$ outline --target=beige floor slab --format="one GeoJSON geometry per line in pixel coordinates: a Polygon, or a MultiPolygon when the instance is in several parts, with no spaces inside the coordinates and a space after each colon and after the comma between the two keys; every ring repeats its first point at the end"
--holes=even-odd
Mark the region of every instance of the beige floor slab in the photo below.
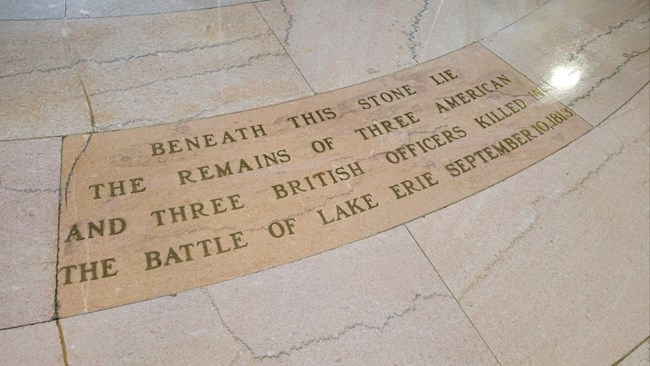
{"type": "Polygon", "coordinates": [[[197,290],[109,310],[61,320],[66,345],[68,361],[73,365],[226,365],[238,355],[240,346],[220,320],[207,294],[202,291],[197,290]]]}
{"type": "Polygon", "coordinates": [[[65,137],[64,146],[59,293],[62,317],[178,292],[217,282],[312,255],[377,233],[452,203],[524,169],[588,131],[589,125],[556,101],[539,102],[528,93],[536,86],[477,43],[457,52],[385,78],[341,90],[259,110],[181,124],[65,137]]]}
{"type": "Polygon", "coordinates": [[[49,320],[54,316],[54,302],[57,244],[58,178],[59,178],[61,142],[60,138],[49,139],[0,142],[0,224],[0,328],[4,328],[49,320]]]}
{"type": "Polygon", "coordinates": [[[90,119],[81,84],[73,66],[66,37],[66,27],[63,19],[50,21],[0,21],[0,69],[0,140],[42,137],[86,132],[90,131],[90,119]]]}
{"type": "Polygon", "coordinates": [[[357,1],[353,2],[341,0],[323,2],[318,0],[300,1],[286,1],[275,0],[255,4],[316,92],[325,92],[358,83],[394,72],[448,53],[480,39],[514,22],[537,8],[543,1],[443,1],[357,1]]]}
{"type": "Polygon", "coordinates": [[[107,17],[146,14],[152,14],[194,10],[234,5],[255,2],[261,0],[183,0],[167,1],[145,0],[134,1],[126,0],[104,0],[100,1],[92,0],[66,0],[67,16],[69,18],[107,17]]]}
{"type": "Polygon", "coordinates": [[[497,365],[495,360],[404,227],[394,229],[335,250],[266,271],[208,287],[208,291],[230,331],[241,341],[241,353],[235,365],[271,364],[279,365],[497,365]]]}
{"type": "Polygon", "coordinates": [[[616,364],[616,366],[646,366],[650,364],[650,341],[646,339],[643,343],[636,348],[633,352],[623,359],[620,363],[616,364]]]}
{"type": "Polygon", "coordinates": [[[32,325],[18,328],[3,330],[0,331],[0,358],[5,365],[64,365],[64,360],[63,351],[56,322],[48,322],[48,323],[32,325]]]}
{"type": "Polygon", "coordinates": [[[0,0],[0,20],[43,19],[48,19],[63,18],[65,14],[65,0],[32,0],[28,1],[16,0],[0,0]]]}
{"type": "Polygon", "coordinates": [[[553,1],[519,22],[485,39],[483,43],[554,96],[575,110],[581,116],[594,125],[602,121],[638,91],[650,80],[649,51],[650,42],[649,17],[650,2],[644,0],[621,2],[605,0],[593,1],[572,0],[568,1],[553,1]]]}
{"type": "Polygon", "coordinates": [[[160,124],[211,116],[278,103],[312,94],[308,86],[252,4],[208,10],[133,17],[69,20],[72,47],[80,74],[83,80],[92,105],[96,130],[117,129],[160,124]]]}
{"type": "Polygon", "coordinates": [[[536,364],[611,364],[650,334],[650,297],[648,165],[648,86],[630,102],[600,126],[562,150],[533,167],[479,194],[407,225],[478,329],[503,365],[536,364]]]}

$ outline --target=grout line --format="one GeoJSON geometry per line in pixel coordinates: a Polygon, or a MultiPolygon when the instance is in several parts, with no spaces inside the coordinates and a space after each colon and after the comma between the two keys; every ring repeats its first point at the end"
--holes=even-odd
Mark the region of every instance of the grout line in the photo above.
{"type": "Polygon", "coordinates": [[[58,330],[60,339],[60,343],[62,348],[63,361],[65,366],[69,366],[68,360],[67,357],[67,351],[64,336],[62,327],[59,320],[57,318],[56,323],[58,330]]]}
{"type": "Polygon", "coordinates": [[[49,320],[48,320],[31,323],[17,325],[3,328],[0,328],[0,332],[7,331],[7,330],[18,329],[36,325],[49,323],[56,320],[57,319],[53,318],[49,320]]]}
{"type": "Polygon", "coordinates": [[[66,33],[66,38],[68,49],[70,56],[71,64],[80,84],[86,104],[88,109],[90,119],[91,131],[91,135],[95,130],[95,119],[93,111],[91,102],[84,83],[76,67],[76,62],[74,58],[74,52],[72,47],[71,34],[68,24],[68,20],[64,18],[64,22],[66,33]]]}
{"type": "Polygon", "coordinates": [[[612,366],[616,366],[620,364],[622,362],[630,355],[635,351],[640,348],[643,344],[649,340],[650,340],[650,336],[648,336],[638,344],[632,349],[625,354],[612,364],[612,366]]]}
{"type": "Polygon", "coordinates": [[[62,136],[60,147],[59,170],[59,183],[58,198],[57,221],[56,246],[56,264],[55,268],[54,299],[54,313],[52,319],[58,321],[59,317],[58,316],[59,305],[58,298],[58,280],[60,260],[60,246],[61,214],[61,200],[62,196],[61,189],[61,178],[63,175],[63,138],[62,136]]]}
{"type": "Polygon", "coordinates": [[[611,113],[599,122],[597,124],[593,125],[594,128],[598,127],[601,125],[622,108],[625,106],[641,92],[650,84],[650,81],[648,81],[637,91],[628,99],[611,113]]]}
{"type": "Polygon", "coordinates": [[[296,69],[303,79],[313,94],[313,95],[317,95],[317,94],[309,82],[296,63],[289,53],[286,48],[270,25],[269,24],[264,16],[258,8],[256,3],[253,3],[253,5],[267,26],[271,31],[278,42],[283,49],[287,56],[291,61],[296,69]]]}
{"type": "Polygon", "coordinates": [[[460,303],[456,296],[451,290],[430,259],[425,252],[420,244],[416,239],[408,227],[405,222],[403,225],[433,269],[443,283],[447,290],[451,295],[463,313],[485,345],[491,354],[494,358],[498,365],[502,365],[501,363],[485,339],[479,331],[474,323],[468,315],[460,303]]]}

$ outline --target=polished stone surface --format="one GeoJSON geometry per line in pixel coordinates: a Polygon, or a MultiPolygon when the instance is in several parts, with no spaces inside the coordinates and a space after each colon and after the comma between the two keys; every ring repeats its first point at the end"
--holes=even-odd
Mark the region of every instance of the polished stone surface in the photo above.
{"type": "Polygon", "coordinates": [[[0,295],[2,302],[0,309],[0,327],[4,328],[51,320],[54,315],[55,274],[56,272],[58,211],[60,158],[61,142],[60,138],[49,138],[20,141],[10,141],[0,142],[0,206],[0,295]]]}
{"type": "Polygon", "coordinates": [[[206,288],[230,330],[241,342],[241,350],[236,365],[264,364],[281,365],[351,364],[399,365],[497,365],[496,361],[429,263],[421,254],[420,249],[404,227],[399,227],[341,248],[267,271],[206,288]]]}
{"type": "Polygon", "coordinates": [[[203,365],[207,364],[226,365],[237,355],[239,344],[228,331],[216,312],[209,297],[202,290],[194,290],[170,297],[166,297],[109,310],[61,320],[61,325],[64,330],[68,360],[71,365],[93,364],[150,365],[171,364],[203,365]]]}
{"type": "Polygon", "coordinates": [[[649,2],[645,1],[472,1],[334,2],[276,0],[248,3],[240,1],[176,1],[168,2],[0,0],[0,111],[0,252],[0,355],[3,364],[320,364],[625,365],[647,365],[650,352],[649,176],[649,2]],[[130,305],[60,319],[55,306],[55,292],[61,136],[163,124],[242,111],[338,89],[396,72],[477,41],[596,127],[542,161],[477,194],[401,226],[326,252],[228,281],[130,305]]]}
{"type": "Polygon", "coordinates": [[[569,146],[531,168],[489,189],[446,209],[434,213],[407,225],[430,259],[501,362],[506,364],[543,363],[593,364],[603,360],[611,364],[650,332],[650,274],[648,173],[648,137],[648,101],[650,97],[647,87],[631,101],[597,128],[569,146]],[[592,329],[604,327],[612,337],[605,337],[592,329]],[[494,321],[495,317],[510,319],[506,322],[494,321]],[[627,167],[639,167],[630,172],[627,167]]]}
{"type": "Polygon", "coordinates": [[[70,52],[66,23],[62,20],[49,20],[45,21],[8,21],[0,22],[0,65],[0,125],[0,140],[54,136],[91,131],[90,115],[81,80],[76,72],[70,52]]]}
{"type": "Polygon", "coordinates": [[[311,91],[253,5],[145,16],[76,20],[69,21],[70,43],[77,70],[84,83],[93,112],[93,125],[96,130],[118,129],[190,120],[264,106],[311,95],[311,91]]]}
{"type": "Polygon", "coordinates": [[[590,125],[558,102],[529,95],[537,87],[481,45],[476,43],[425,64],[356,86],[292,102],[223,117],[164,126],[66,137],[63,145],[62,180],[59,267],[64,270],[58,280],[59,315],[68,316],[131,303],[211,284],[313,255],[393,227],[460,200],[517,173],[558,150],[591,129],[590,125]],[[99,281],[84,281],[84,275],[72,265],[110,259],[114,274],[99,281]],[[91,236],[83,220],[117,220],[125,234],[91,236]],[[111,198],[110,182],[135,179],[138,186],[127,194],[111,198]],[[333,150],[316,152],[310,142],[320,142],[327,135],[333,150]],[[285,220],[291,220],[291,234],[278,238],[276,234],[285,220]],[[372,107],[377,95],[397,98],[372,107]],[[379,121],[386,130],[378,130],[368,121],[379,121]],[[313,111],[311,121],[300,116],[305,111],[313,111]],[[210,136],[212,142],[208,145],[201,136],[210,136]],[[222,250],[217,248],[215,237],[219,237],[222,250]],[[205,142],[187,146],[184,141],[205,142]],[[160,203],[160,197],[169,197],[168,202],[160,203]],[[328,117],[318,122],[318,113],[328,117]],[[221,205],[215,209],[213,198],[221,205]]]}
{"type": "Polygon", "coordinates": [[[510,24],[533,11],[544,2],[535,0],[486,2],[478,0],[466,1],[407,1],[397,2],[383,1],[378,5],[371,1],[355,2],[340,0],[323,2],[316,0],[276,1],[257,3],[259,10],[316,93],[323,92],[358,83],[385,75],[442,55],[472,43],[510,24]]]}
{"type": "Polygon", "coordinates": [[[49,322],[25,327],[4,330],[0,332],[0,357],[4,363],[12,365],[64,365],[64,357],[60,335],[56,322],[49,322]]]}
{"type": "Polygon", "coordinates": [[[621,2],[615,1],[598,1],[596,6],[585,9],[585,4],[582,0],[552,1],[525,19],[486,38],[482,42],[501,57],[567,105],[592,124],[599,124],[627,101],[648,82],[650,71],[650,27],[649,2],[642,0],[621,2]],[[545,26],[552,23],[553,27],[545,26]]]}
{"type": "Polygon", "coordinates": [[[46,19],[63,18],[65,15],[65,4],[66,0],[35,0],[31,1],[13,0],[0,0],[0,19],[3,20],[40,19],[46,19]]]}

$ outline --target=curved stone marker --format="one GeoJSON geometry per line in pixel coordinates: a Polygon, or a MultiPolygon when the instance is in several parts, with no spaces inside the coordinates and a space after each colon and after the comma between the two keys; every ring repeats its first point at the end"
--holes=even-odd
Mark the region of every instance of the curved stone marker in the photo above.
{"type": "Polygon", "coordinates": [[[446,206],[494,184],[539,161],[588,131],[592,127],[481,45],[475,44],[404,71],[351,87],[279,105],[219,117],[171,125],[71,136],[64,138],[57,299],[59,317],[69,316],[162,296],[240,276],[332,249],[390,228],[446,206]]]}

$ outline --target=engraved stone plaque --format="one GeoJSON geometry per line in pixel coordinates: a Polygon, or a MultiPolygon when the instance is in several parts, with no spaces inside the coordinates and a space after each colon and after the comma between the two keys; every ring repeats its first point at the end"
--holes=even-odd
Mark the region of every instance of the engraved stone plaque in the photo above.
{"type": "Polygon", "coordinates": [[[283,104],[207,119],[155,127],[72,136],[64,138],[57,299],[60,316],[69,316],[170,294],[248,274],[328,250],[401,224],[448,205],[503,180],[555,152],[589,130],[590,125],[478,43],[415,67],[358,85],[283,104]]]}

